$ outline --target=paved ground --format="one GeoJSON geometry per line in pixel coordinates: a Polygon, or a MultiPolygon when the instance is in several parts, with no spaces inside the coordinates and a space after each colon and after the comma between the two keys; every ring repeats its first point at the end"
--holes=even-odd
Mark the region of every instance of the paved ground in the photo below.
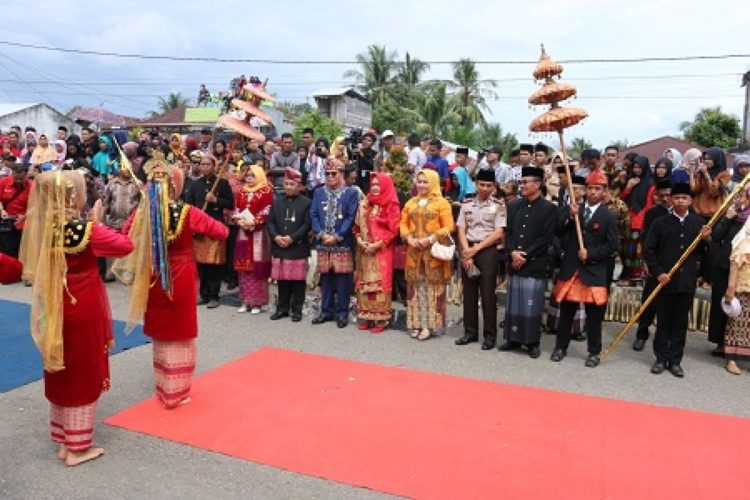
{"type": "MultiPolygon", "coordinates": [[[[585,343],[574,343],[566,359],[558,364],[547,361],[554,341],[552,336],[544,335],[542,357],[535,361],[520,353],[482,352],[477,344],[458,348],[452,343],[461,332],[452,330],[447,336],[420,343],[401,332],[388,331],[380,335],[359,332],[354,326],[341,331],[333,325],[311,326],[307,318],[298,324],[269,321],[267,313],[256,316],[236,313],[234,307],[225,306],[212,310],[199,308],[198,374],[265,346],[337,356],[341,358],[522,385],[741,416],[750,417],[747,399],[750,375],[733,376],[724,371],[721,361],[709,356],[710,346],[702,334],[690,334],[683,364],[687,376],[680,381],[667,373],[657,377],[648,372],[653,359],[650,350],[638,354],[630,349],[631,336],[603,365],[593,370],[584,368],[585,343]]],[[[103,458],[70,470],[53,459],[54,447],[47,439],[48,408],[40,381],[0,395],[0,498],[142,498],[380,498],[383,494],[260,465],[103,425],[97,427],[96,442],[107,450],[103,458]]],[[[100,399],[98,421],[153,395],[150,346],[142,346],[111,358],[112,390],[100,399]]],[[[114,318],[123,319],[127,301],[124,287],[116,283],[108,285],[114,318]]],[[[28,303],[30,289],[16,285],[0,287],[0,297],[28,303]]],[[[620,324],[606,324],[605,343],[618,331],[620,324]]],[[[461,311],[453,307],[450,315],[459,316],[461,311]]]]}

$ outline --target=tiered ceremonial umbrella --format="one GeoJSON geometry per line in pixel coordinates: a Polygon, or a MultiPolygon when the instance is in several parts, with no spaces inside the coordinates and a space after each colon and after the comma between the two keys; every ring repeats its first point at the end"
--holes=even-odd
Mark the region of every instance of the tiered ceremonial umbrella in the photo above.
{"type": "MultiPolygon", "coordinates": [[[[532,132],[558,132],[568,185],[572,187],[572,178],[564,138],[564,129],[573,126],[589,115],[584,109],[560,106],[560,102],[576,95],[577,91],[574,86],[554,81],[555,76],[559,78],[563,71],[563,67],[550,58],[542,45],[540,59],[533,73],[534,79],[543,82],[542,87],[532,94],[528,100],[531,105],[550,105],[550,110],[532,120],[529,127],[532,132]]],[[[579,247],[584,249],[582,231],[578,218],[575,218],[575,224],[579,247]]],[[[570,189],[571,204],[576,205],[575,195],[572,189],[570,189]]]]}
{"type": "Polygon", "coordinates": [[[251,119],[255,118],[266,124],[272,124],[272,118],[265,112],[260,109],[263,100],[276,101],[266,90],[267,80],[261,85],[249,84],[244,86],[240,97],[232,100],[232,106],[236,111],[220,116],[218,122],[231,129],[250,139],[261,141],[265,141],[265,136],[251,124],[251,119]]]}

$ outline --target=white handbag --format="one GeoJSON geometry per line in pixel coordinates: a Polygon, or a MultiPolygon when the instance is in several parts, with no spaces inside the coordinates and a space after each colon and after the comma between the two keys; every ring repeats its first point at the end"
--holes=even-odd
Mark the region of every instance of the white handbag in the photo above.
{"type": "Polygon", "coordinates": [[[432,244],[430,251],[431,254],[434,258],[445,261],[450,261],[453,259],[455,252],[455,243],[450,235],[448,237],[451,245],[444,245],[436,241],[432,244]]]}

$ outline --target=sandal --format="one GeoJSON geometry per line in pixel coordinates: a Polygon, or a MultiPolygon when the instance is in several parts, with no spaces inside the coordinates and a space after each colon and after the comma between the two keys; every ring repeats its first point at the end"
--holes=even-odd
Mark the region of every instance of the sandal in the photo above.
{"type": "Polygon", "coordinates": [[[730,373],[734,375],[739,375],[742,373],[741,372],[738,366],[735,361],[728,361],[725,366],[725,369],[730,373]]]}
{"type": "Polygon", "coordinates": [[[418,337],[417,337],[419,341],[424,341],[430,338],[431,334],[430,330],[425,328],[419,333],[418,337]]]}
{"type": "Polygon", "coordinates": [[[416,329],[413,329],[410,334],[410,337],[413,338],[418,338],[418,337],[420,334],[420,330],[416,329]]]}

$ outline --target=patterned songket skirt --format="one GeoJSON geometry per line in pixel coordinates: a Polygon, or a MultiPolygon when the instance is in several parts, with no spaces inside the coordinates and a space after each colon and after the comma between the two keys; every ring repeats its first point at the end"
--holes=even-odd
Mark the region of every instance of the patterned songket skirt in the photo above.
{"type": "Polygon", "coordinates": [[[90,448],[93,442],[94,423],[96,411],[97,402],[86,405],[69,407],[50,404],[50,416],[51,438],[53,442],[65,445],[67,449],[73,452],[82,452],[90,448]]]}
{"type": "Polygon", "coordinates": [[[446,314],[446,285],[442,284],[430,284],[424,278],[418,281],[409,283],[407,289],[407,325],[409,329],[423,329],[438,330],[445,328],[446,314]]]}
{"type": "Polygon", "coordinates": [[[391,307],[392,301],[390,292],[387,293],[381,291],[377,292],[361,292],[357,293],[357,314],[360,319],[371,321],[388,321],[391,317],[391,307]]]}
{"type": "Polygon", "coordinates": [[[743,361],[750,360],[750,293],[740,292],[735,295],[740,302],[742,311],[739,317],[728,319],[724,340],[724,351],[726,360],[739,360],[743,361]]]}
{"type": "Polygon", "coordinates": [[[192,380],[192,376],[195,370],[196,362],[196,350],[195,339],[181,341],[153,341],[153,362],[157,396],[168,410],[174,408],[182,401],[189,396],[192,380]]]}

